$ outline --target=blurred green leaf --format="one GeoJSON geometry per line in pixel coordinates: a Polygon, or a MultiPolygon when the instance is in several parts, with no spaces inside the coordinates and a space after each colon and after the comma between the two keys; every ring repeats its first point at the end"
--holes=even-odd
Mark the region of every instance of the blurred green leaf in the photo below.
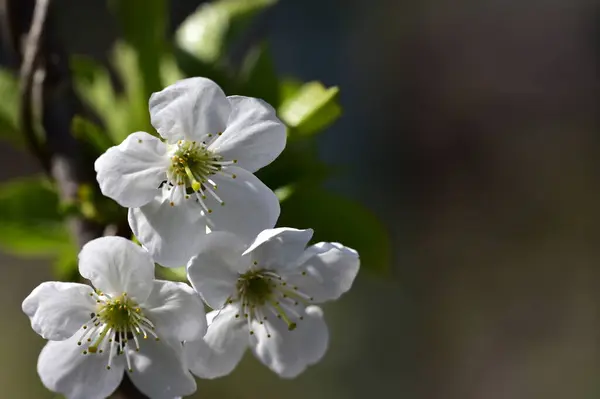
{"type": "Polygon", "coordinates": [[[134,65],[142,80],[142,97],[147,100],[152,93],[162,89],[160,67],[164,51],[166,36],[166,25],[168,8],[166,0],[113,0],[113,7],[120,19],[125,38],[135,52],[134,65]]]}
{"type": "MultiPolygon", "coordinates": [[[[148,105],[149,98],[153,91],[161,91],[163,87],[159,83],[158,87],[149,93],[144,91],[144,82],[140,73],[140,68],[135,62],[135,54],[131,47],[119,42],[115,47],[113,53],[112,61],[118,72],[125,89],[126,116],[127,124],[127,131],[121,134],[124,138],[134,131],[141,131],[152,132],[153,130],[150,120],[148,105]]],[[[119,143],[123,140],[118,140],[119,143]]]]}
{"type": "Polygon", "coordinates": [[[57,256],[53,263],[53,273],[55,277],[58,281],[75,281],[79,280],[79,276],[77,254],[77,250],[74,245],[70,251],[66,249],[57,256]]]}
{"type": "Polygon", "coordinates": [[[98,153],[102,153],[114,144],[111,140],[99,126],[88,120],[76,114],[72,121],[71,129],[75,137],[84,141],[92,145],[96,149],[98,153]]]}
{"type": "Polygon", "coordinates": [[[256,174],[269,188],[276,189],[294,183],[310,182],[316,184],[322,181],[329,176],[329,168],[319,159],[317,146],[314,140],[306,139],[289,141],[284,151],[274,162],[258,171],[256,174]]]}
{"type": "Polygon", "coordinates": [[[223,89],[225,93],[233,93],[236,86],[233,78],[229,72],[225,69],[213,64],[205,62],[196,57],[187,51],[176,46],[173,51],[177,64],[181,71],[186,76],[200,76],[208,78],[214,81],[223,89]]]}
{"type": "Polygon", "coordinates": [[[103,66],[90,59],[82,57],[72,57],[71,64],[73,71],[75,88],[79,96],[85,103],[89,107],[99,116],[103,123],[105,130],[114,143],[119,143],[127,133],[128,121],[127,108],[127,103],[125,98],[115,93],[109,73],[103,66]]]}
{"type": "Polygon", "coordinates": [[[270,48],[266,42],[256,46],[249,51],[243,63],[240,75],[243,95],[260,98],[274,106],[279,105],[279,82],[277,76],[273,59],[270,48]]]}
{"type": "Polygon", "coordinates": [[[59,212],[59,197],[49,182],[42,178],[23,178],[4,183],[0,185],[0,235],[0,247],[7,252],[14,254],[28,256],[35,256],[56,255],[72,249],[72,242],[63,220],[63,216],[59,212]]]}
{"type": "Polygon", "coordinates": [[[280,80],[279,85],[279,90],[280,92],[279,97],[282,103],[290,99],[296,95],[302,87],[303,83],[301,80],[294,78],[287,77],[280,80]]]}
{"type": "Polygon", "coordinates": [[[165,86],[171,85],[175,83],[180,80],[184,79],[185,77],[181,70],[180,70],[178,66],[175,57],[171,54],[167,54],[163,59],[161,63],[161,75],[162,81],[165,86]]]}
{"type": "Polygon", "coordinates": [[[339,88],[335,87],[326,88],[319,82],[310,82],[305,84],[293,95],[285,100],[279,108],[278,113],[281,118],[293,131],[303,135],[311,135],[326,128],[338,119],[341,114],[341,108],[338,103],[339,88]]]}
{"type": "Polygon", "coordinates": [[[223,55],[228,43],[243,31],[251,20],[257,13],[274,4],[277,0],[221,0],[208,3],[202,5],[180,25],[176,33],[176,44],[205,63],[217,63],[223,55]]]}
{"type": "Polygon", "coordinates": [[[187,276],[186,267],[170,268],[163,267],[157,265],[156,268],[157,278],[173,281],[187,282],[187,276]]]}
{"type": "Polygon", "coordinates": [[[130,134],[136,131],[146,131],[150,133],[154,132],[150,122],[148,107],[148,98],[145,97],[142,79],[137,69],[133,50],[124,43],[118,43],[114,49],[111,59],[124,90],[120,91],[115,90],[111,76],[106,67],[90,59],[82,57],[74,57],[71,63],[74,73],[75,87],[79,95],[83,100],[100,118],[102,125],[101,129],[105,131],[112,144],[119,144],[130,134]]]}
{"type": "Polygon", "coordinates": [[[0,104],[0,138],[6,140],[12,144],[20,147],[24,144],[22,136],[20,133],[18,117],[19,107],[19,86],[17,77],[11,72],[5,69],[0,69],[0,92],[3,96],[3,100],[0,104]]]}
{"type": "Polygon", "coordinates": [[[313,227],[315,233],[312,241],[327,241],[338,242],[355,249],[359,252],[361,259],[361,268],[377,273],[384,274],[388,272],[391,260],[391,251],[389,237],[382,224],[370,211],[361,204],[338,195],[333,194],[315,186],[304,185],[293,188],[291,193],[281,203],[282,210],[278,225],[283,226],[295,226],[299,228],[313,227]]]}

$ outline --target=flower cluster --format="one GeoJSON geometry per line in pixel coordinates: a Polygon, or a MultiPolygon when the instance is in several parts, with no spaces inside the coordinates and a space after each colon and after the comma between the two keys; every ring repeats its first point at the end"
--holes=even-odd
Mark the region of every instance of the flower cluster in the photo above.
{"type": "Polygon", "coordinates": [[[149,104],[152,123],[160,137],[143,132],[132,133],[119,145],[108,149],[94,164],[102,193],[129,209],[128,222],[141,246],[121,237],[102,237],[87,243],[79,253],[79,273],[92,284],[42,282],[21,305],[35,331],[48,341],[38,360],[38,374],[46,387],[71,399],[105,398],[115,391],[126,373],[135,386],[148,397],[170,399],[189,395],[197,389],[193,374],[201,378],[216,378],[231,373],[248,347],[265,366],[284,378],[292,378],[322,358],[328,346],[329,334],[319,304],[339,297],[350,288],[360,266],[357,252],[338,243],[318,243],[308,247],[313,231],[274,227],[280,212],[277,196],[252,173],[272,162],[285,148],[286,130],[271,106],[258,99],[238,96],[226,96],[214,82],[204,78],[185,79],[151,96],[149,104]],[[155,262],[169,268],[187,265],[188,284],[153,279],[155,262]],[[204,303],[214,310],[205,315],[204,303]]]}

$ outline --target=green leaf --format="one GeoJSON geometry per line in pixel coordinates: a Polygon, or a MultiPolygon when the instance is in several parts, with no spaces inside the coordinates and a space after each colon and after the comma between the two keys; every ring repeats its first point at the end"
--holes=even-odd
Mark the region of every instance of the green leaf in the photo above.
{"type": "Polygon", "coordinates": [[[257,13],[274,4],[277,0],[221,0],[208,3],[202,5],[180,25],[176,33],[176,44],[205,63],[216,63],[221,59],[228,44],[245,29],[247,25],[257,13]]]}
{"type": "Polygon", "coordinates": [[[6,140],[12,144],[18,146],[23,146],[24,144],[22,136],[20,132],[18,117],[19,109],[19,86],[17,77],[12,73],[5,69],[0,69],[0,92],[3,96],[0,106],[0,138],[6,140]]]}
{"type": "MultiPolygon", "coordinates": [[[[134,131],[141,131],[152,132],[154,131],[150,121],[148,102],[151,94],[155,91],[159,91],[163,88],[159,82],[158,86],[150,92],[145,91],[143,76],[140,72],[140,66],[135,64],[135,53],[131,47],[123,43],[118,43],[115,47],[113,53],[112,61],[118,71],[125,88],[124,98],[127,126],[127,131],[121,134],[124,138],[134,131]]],[[[123,140],[118,140],[119,143],[123,140]]]]}
{"type": "Polygon", "coordinates": [[[318,187],[305,185],[292,188],[292,192],[287,194],[281,204],[281,215],[278,225],[283,226],[294,226],[300,228],[312,227],[315,232],[313,239],[314,242],[325,241],[340,242],[344,245],[356,249],[361,256],[361,268],[380,274],[388,273],[391,260],[391,250],[389,237],[381,222],[366,208],[361,204],[341,196],[330,193],[318,187]]]}
{"type": "Polygon", "coordinates": [[[268,187],[274,189],[294,183],[311,182],[315,184],[320,182],[329,176],[329,168],[318,158],[318,150],[316,142],[310,139],[297,140],[289,141],[283,153],[272,163],[258,171],[256,174],[268,187]]]}
{"type": "Polygon", "coordinates": [[[83,57],[73,57],[71,61],[71,66],[73,70],[75,88],[79,96],[88,107],[102,120],[103,126],[113,143],[120,143],[124,137],[128,134],[128,124],[127,102],[125,97],[117,94],[113,88],[112,82],[108,71],[101,65],[90,59],[83,57]]]}
{"type": "Polygon", "coordinates": [[[59,212],[59,199],[56,192],[48,181],[42,178],[23,178],[0,184],[0,234],[0,248],[7,252],[18,255],[31,256],[40,256],[55,255],[74,248],[67,230],[62,216],[59,212]]]}
{"type": "Polygon", "coordinates": [[[118,92],[114,89],[112,80],[108,71],[105,67],[85,57],[74,57],[71,63],[74,73],[75,87],[79,95],[83,100],[101,119],[103,128],[113,144],[121,143],[130,133],[137,131],[146,131],[150,133],[154,131],[150,123],[148,108],[148,99],[145,95],[142,79],[136,65],[134,52],[129,46],[123,43],[117,43],[113,51],[111,60],[114,65],[120,80],[123,84],[123,92],[118,92]]]}
{"type": "Polygon", "coordinates": [[[187,274],[186,267],[170,268],[163,267],[157,265],[156,270],[158,278],[172,281],[187,282],[187,274]]]}
{"type": "Polygon", "coordinates": [[[242,86],[242,93],[246,96],[261,98],[273,106],[279,105],[279,84],[271,51],[267,43],[263,43],[251,49],[247,55],[242,66],[240,75],[240,79],[242,86]]]}
{"type": "Polygon", "coordinates": [[[183,74],[187,76],[200,76],[208,78],[214,81],[222,88],[225,93],[234,93],[236,86],[232,74],[227,70],[216,65],[201,60],[186,50],[183,49],[176,46],[173,51],[178,66],[183,74]]]}
{"type": "Polygon", "coordinates": [[[277,112],[281,118],[289,127],[293,129],[293,133],[298,133],[302,135],[311,135],[326,128],[338,119],[341,114],[341,108],[338,102],[338,97],[339,91],[338,87],[325,88],[320,82],[310,82],[305,84],[293,95],[285,100],[277,112]]]}
{"type": "Polygon", "coordinates": [[[166,36],[166,25],[168,8],[166,0],[114,0],[113,7],[121,21],[125,38],[132,47],[135,55],[134,61],[137,73],[139,73],[142,81],[143,97],[147,100],[152,93],[162,89],[160,67],[164,51],[166,36]]]}
{"type": "Polygon", "coordinates": [[[81,116],[77,115],[72,119],[71,129],[74,136],[92,145],[96,149],[98,153],[102,153],[115,144],[110,139],[106,134],[99,126],[81,116]]]}
{"type": "Polygon", "coordinates": [[[295,96],[299,92],[303,85],[303,83],[301,80],[294,78],[287,77],[280,80],[279,84],[280,92],[279,97],[282,103],[291,98],[295,96]]]}
{"type": "Polygon", "coordinates": [[[78,270],[77,250],[74,245],[70,251],[66,249],[57,256],[53,263],[53,273],[55,277],[58,281],[75,281],[79,280],[80,276],[78,270]]]}

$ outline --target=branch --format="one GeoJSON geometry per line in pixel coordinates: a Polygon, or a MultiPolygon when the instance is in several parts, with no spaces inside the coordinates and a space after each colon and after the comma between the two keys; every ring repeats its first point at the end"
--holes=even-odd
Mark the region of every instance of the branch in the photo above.
{"type": "MultiPolygon", "coordinates": [[[[22,126],[32,152],[39,160],[57,184],[61,200],[65,202],[77,202],[81,186],[97,187],[93,165],[96,155],[75,139],[71,132],[71,123],[74,115],[82,111],[82,106],[75,94],[72,84],[68,54],[49,26],[52,21],[48,16],[50,0],[38,0],[29,7],[34,7],[32,20],[26,42],[21,70],[21,93],[22,111],[20,116],[22,126]],[[41,111],[41,121],[46,137],[46,146],[42,147],[35,135],[35,116],[33,111],[36,100],[41,111]]],[[[108,227],[80,216],[73,216],[67,223],[80,248],[87,242],[103,235],[108,227]]],[[[146,399],[145,395],[138,391],[126,375],[112,398],[125,399],[146,399]]],[[[23,0],[7,0],[9,7],[11,3],[15,8],[24,4],[23,0]]],[[[12,32],[13,37],[19,38],[25,32],[12,32]]],[[[123,236],[130,237],[130,231],[120,231],[123,236]]]]}
{"type": "Polygon", "coordinates": [[[49,173],[50,165],[49,156],[37,137],[34,126],[33,105],[32,97],[34,92],[34,81],[40,58],[40,53],[42,45],[42,36],[45,29],[49,0],[37,0],[35,6],[30,30],[26,40],[22,64],[20,70],[20,114],[19,118],[22,131],[25,137],[29,149],[32,153],[40,162],[45,171],[49,173]]]}

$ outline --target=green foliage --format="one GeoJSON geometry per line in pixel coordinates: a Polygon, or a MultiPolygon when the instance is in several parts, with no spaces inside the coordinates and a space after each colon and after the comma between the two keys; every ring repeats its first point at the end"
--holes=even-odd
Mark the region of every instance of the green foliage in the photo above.
{"type": "Polygon", "coordinates": [[[75,78],[75,87],[78,94],[93,113],[101,119],[103,125],[92,127],[93,123],[82,117],[74,124],[75,134],[83,134],[86,140],[91,140],[94,145],[101,144],[105,146],[117,144],[124,140],[129,134],[135,131],[143,131],[152,132],[148,111],[148,99],[145,95],[142,79],[135,62],[135,55],[131,47],[120,42],[114,49],[112,59],[112,65],[122,86],[121,90],[116,89],[108,69],[89,59],[80,57],[74,58],[72,62],[75,78]],[[107,136],[108,140],[99,139],[99,135],[107,136]]]}
{"type": "Polygon", "coordinates": [[[389,269],[391,256],[391,248],[388,235],[380,221],[367,209],[363,205],[338,195],[332,194],[317,186],[311,185],[289,186],[277,191],[282,207],[279,226],[294,226],[300,228],[313,228],[315,232],[313,241],[318,242],[323,241],[340,242],[357,250],[361,258],[361,268],[381,274],[387,273],[389,269]]]}
{"type": "Polygon", "coordinates": [[[6,69],[0,69],[0,92],[3,96],[3,100],[0,104],[0,139],[6,140],[14,145],[23,146],[23,140],[19,132],[19,124],[18,120],[19,110],[19,88],[17,79],[15,75],[6,69]]]}
{"type": "Polygon", "coordinates": [[[176,42],[181,48],[191,54],[204,63],[213,64],[220,61],[229,44],[245,29],[251,20],[257,13],[274,4],[276,0],[222,0],[203,4],[196,12],[189,16],[179,28],[176,35],[176,42]]]}
{"type": "Polygon", "coordinates": [[[287,98],[279,109],[279,115],[286,124],[296,132],[302,135],[309,135],[314,134],[326,128],[341,116],[341,108],[337,102],[339,91],[338,87],[325,88],[320,82],[310,82],[305,84],[287,98]]]}
{"type": "Polygon", "coordinates": [[[75,281],[79,280],[80,276],[78,270],[77,248],[73,245],[73,247],[58,254],[56,258],[53,263],[53,273],[56,279],[60,281],[75,281]]]}
{"type": "Polygon", "coordinates": [[[59,198],[51,184],[45,179],[36,177],[13,180],[0,185],[0,233],[0,246],[4,251],[21,256],[40,256],[57,255],[73,249],[72,242],[64,223],[64,218],[59,209],[59,198]]]}
{"type": "MultiPolygon", "coordinates": [[[[322,184],[331,174],[331,167],[323,163],[318,156],[316,137],[340,117],[339,89],[315,81],[306,83],[292,78],[278,77],[269,44],[264,41],[253,44],[246,50],[234,47],[242,61],[240,66],[231,65],[230,53],[237,41],[241,39],[255,16],[274,4],[276,0],[219,0],[204,4],[177,28],[173,44],[166,41],[165,32],[167,3],[163,0],[112,0],[113,8],[122,23],[125,42],[116,43],[109,65],[101,65],[89,59],[74,58],[72,64],[75,87],[85,106],[84,112],[72,120],[72,133],[99,155],[109,147],[121,143],[131,132],[144,131],[154,134],[148,111],[148,100],[151,93],[188,76],[203,76],[214,80],[229,95],[236,94],[262,98],[273,106],[288,128],[288,145],[280,157],[257,173],[258,177],[276,192],[282,205],[280,226],[309,227],[315,229],[315,240],[341,242],[359,251],[364,269],[384,273],[388,270],[390,259],[390,243],[383,226],[363,205],[322,189],[322,184]]],[[[126,210],[113,201],[99,195],[95,187],[83,186],[75,203],[61,204],[52,186],[43,179],[36,178],[14,181],[0,186],[0,248],[12,253],[30,256],[51,255],[55,257],[54,270],[59,280],[77,279],[76,251],[65,226],[65,218],[74,215],[87,218],[102,224],[120,224],[126,219],[126,210]]],[[[0,137],[17,138],[17,82],[10,74],[0,71],[0,91],[16,98],[0,103],[0,137]]],[[[158,267],[157,275],[174,280],[186,280],[185,269],[166,269],[158,267]]]]}
{"type": "Polygon", "coordinates": [[[135,69],[140,73],[143,98],[147,99],[154,92],[162,89],[160,66],[165,45],[165,33],[167,10],[167,2],[163,0],[114,0],[113,6],[120,20],[126,40],[131,46],[135,54],[135,69]]]}
{"type": "Polygon", "coordinates": [[[86,142],[96,149],[98,153],[101,153],[113,145],[112,141],[100,127],[94,123],[76,114],[72,121],[71,129],[74,136],[79,139],[86,142]]]}
{"type": "Polygon", "coordinates": [[[279,81],[277,77],[274,63],[270,48],[268,44],[264,42],[250,50],[246,56],[240,72],[240,90],[247,96],[261,98],[270,104],[277,105],[280,103],[280,90],[279,81]]]}

